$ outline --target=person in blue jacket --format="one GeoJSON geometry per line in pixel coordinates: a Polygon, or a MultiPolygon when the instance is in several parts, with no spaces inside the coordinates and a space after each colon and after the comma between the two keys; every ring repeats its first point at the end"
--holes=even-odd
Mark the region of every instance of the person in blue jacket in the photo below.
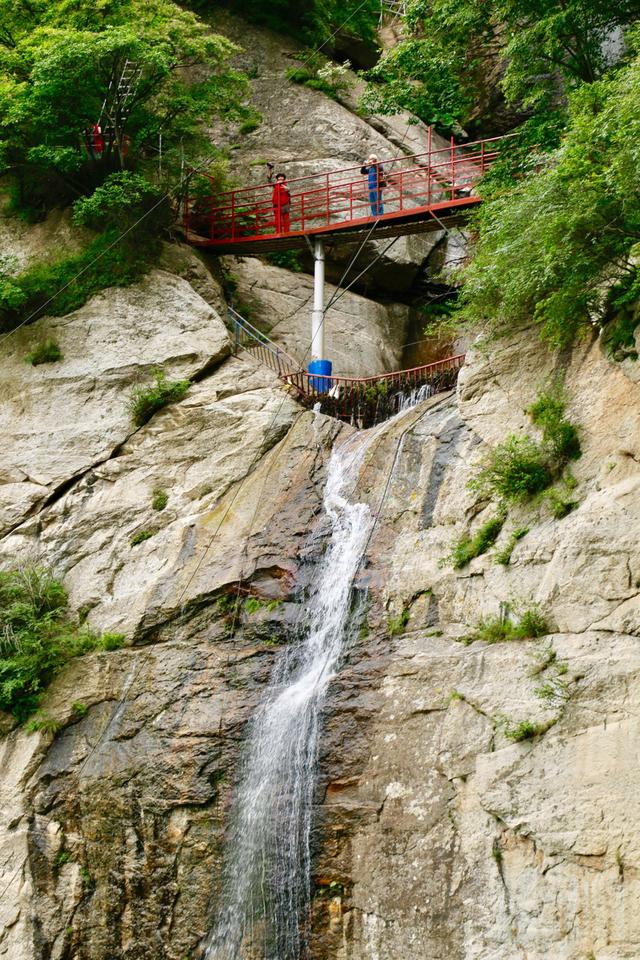
{"type": "Polygon", "coordinates": [[[372,154],[368,157],[367,162],[361,167],[361,173],[367,175],[372,217],[382,216],[384,213],[382,198],[382,191],[386,184],[384,177],[384,170],[376,155],[372,154]]]}

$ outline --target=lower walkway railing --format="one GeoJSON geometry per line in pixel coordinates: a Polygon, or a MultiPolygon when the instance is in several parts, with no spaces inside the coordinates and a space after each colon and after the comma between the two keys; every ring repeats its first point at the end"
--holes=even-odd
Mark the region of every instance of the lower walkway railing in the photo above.
{"type": "Polygon", "coordinates": [[[355,377],[329,376],[307,373],[300,363],[276,345],[232,308],[228,307],[227,318],[234,337],[235,353],[245,350],[276,373],[282,381],[293,388],[302,402],[309,406],[318,407],[321,412],[352,424],[360,428],[367,428],[388,418],[414,402],[453,388],[465,358],[462,354],[410,369],[391,372],[369,377],[355,377]]]}

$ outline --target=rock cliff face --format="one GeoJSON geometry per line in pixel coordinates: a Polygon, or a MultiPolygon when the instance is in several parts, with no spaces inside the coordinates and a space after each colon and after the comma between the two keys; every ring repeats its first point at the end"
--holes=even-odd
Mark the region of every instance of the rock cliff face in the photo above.
{"type": "MultiPolygon", "coordinates": [[[[326,707],[314,832],[313,958],[351,960],[416,956],[486,960],[546,958],[618,960],[638,956],[638,775],[635,757],[640,565],[636,533],[640,502],[638,386],[592,342],[556,361],[527,332],[468,359],[456,396],[434,397],[384,429],[370,448],[355,495],[379,514],[358,586],[370,588],[369,628],[336,678],[326,707]],[[585,453],[575,466],[577,509],[555,521],[543,504],[510,515],[497,546],[501,547],[515,525],[530,527],[504,568],[488,553],[457,573],[439,563],[456,535],[492,513],[465,488],[476,460],[508,432],[531,429],[524,411],[546,376],[561,369],[585,453]],[[515,600],[540,603],[553,632],[539,640],[465,646],[456,642],[478,619],[515,600]],[[509,741],[505,728],[526,721],[541,732],[520,744],[509,741]]],[[[160,271],[129,291],[108,291],[55,325],[65,360],[46,368],[24,369],[21,358],[37,328],[9,341],[3,396],[13,416],[4,420],[3,465],[6,528],[0,543],[3,564],[36,560],[53,565],[93,627],[125,631],[129,644],[124,650],[85,656],[56,679],[42,707],[62,726],[56,735],[9,730],[2,739],[1,955],[13,960],[195,957],[219,902],[223,835],[244,729],[280,648],[291,637],[301,596],[322,550],[326,528],[320,507],[328,452],[351,428],[300,408],[269,375],[245,359],[229,358],[225,330],[213,308],[178,275],[160,271]],[[195,381],[184,400],[134,430],[126,412],[128,390],[137,377],[156,364],[195,381]],[[160,486],[168,492],[167,508],[153,512],[150,494],[160,486]],[[39,428],[56,420],[51,445],[37,442],[39,428]],[[133,547],[130,539],[143,528],[154,536],[133,547]]],[[[194,262],[190,270],[215,300],[215,283],[194,262]]]]}
{"type": "Polygon", "coordinates": [[[578,509],[558,522],[538,507],[509,518],[496,547],[501,547],[516,523],[530,526],[505,568],[485,554],[457,574],[439,565],[459,528],[487,519],[464,486],[484,447],[525,426],[524,409],[554,365],[529,331],[493,352],[490,360],[474,354],[461,375],[457,399],[431,401],[402,424],[388,432],[371,462],[368,487],[374,504],[403,428],[404,438],[371,551],[369,573],[375,595],[393,611],[411,610],[407,632],[400,640],[384,639],[373,699],[370,676],[362,685],[358,674],[368,655],[362,652],[336,685],[327,751],[327,780],[322,811],[328,836],[339,837],[338,855],[321,866],[349,892],[333,912],[344,911],[340,925],[335,921],[329,956],[354,958],[420,956],[439,958],[629,958],[638,955],[639,932],[633,914],[638,897],[637,798],[635,692],[638,686],[640,610],[636,525],[640,503],[638,394],[622,370],[603,359],[597,342],[578,348],[563,366],[574,418],[581,426],[584,454],[576,467],[578,509]],[[553,631],[538,641],[464,646],[457,642],[481,616],[498,614],[502,604],[516,600],[540,603],[553,631]],[[505,737],[507,727],[529,721],[541,732],[531,740],[514,744],[505,737]],[[349,746],[353,716],[359,719],[358,764],[349,746]]]}
{"type": "MultiPolygon", "coordinates": [[[[633,365],[608,362],[595,340],[559,357],[546,352],[531,329],[470,353],[455,394],[431,398],[381,430],[371,443],[353,497],[368,503],[377,519],[356,587],[369,593],[367,623],[331,685],[324,713],[313,828],[312,960],[635,960],[640,954],[639,774],[635,746],[640,682],[640,385],[633,365]],[[495,549],[503,548],[516,528],[528,528],[505,567],[495,562],[493,549],[458,572],[441,563],[456,537],[489,519],[494,509],[471,493],[466,484],[484,453],[511,432],[532,431],[525,410],[550,374],[562,375],[584,453],[574,469],[576,509],[557,521],[544,502],[511,510],[495,549]],[[460,643],[480,618],[499,614],[507,604],[540,605],[551,631],[538,640],[460,643]],[[525,723],[533,735],[515,743],[506,733],[525,723]]],[[[0,366],[0,564],[50,564],[69,590],[72,605],[94,629],[124,632],[126,648],[79,658],[54,680],[41,707],[59,726],[58,733],[31,733],[0,717],[0,959],[27,960],[194,960],[221,904],[223,840],[246,729],[279,653],[294,637],[300,608],[327,540],[322,498],[330,453],[353,429],[301,407],[267,371],[230,353],[221,287],[202,261],[186,249],[168,245],[155,272],[132,288],[106,291],[66,318],[41,320],[6,339],[0,366]],[[192,383],[185,397],[136,429],[126,408],[131,390],[158,368],[192,383]],[[59,363],[31,368],[23,360],[33,341],[54,334],[64,354],[59,363]],[[153,492],[167,493],[165,509],[153,510],[153,492]]],[[[360,118],[304,87],[281,88],[294,48],[264,32],[240,38],[260,69],[254,83],[269,121],[237,152],[247,167],[270,143],[292,144],[278,155],[298,172],[359,158],[366,150],[393,151],[402,139],[395,123],[360,118]]],[[[386,302],[393,290],[405,296],[432,249],[421,237],[384,261],[374,281],[375,301],[351,293],[329,319],[329,345],[345,373],[368,373],[400,364],[408,308],[386,302]]],[[[256,320],[295,354],[305,330],[309,278],[248,258],[226,265],[256,320]]],[[[65,221],[56,220],[16,239],[2,221],[1,228],[22,264],[52,235],[65,238],[65,221]]],[[[445,266],[455,261],[455,244],[438,243],[435,257],[445,266]]]]}

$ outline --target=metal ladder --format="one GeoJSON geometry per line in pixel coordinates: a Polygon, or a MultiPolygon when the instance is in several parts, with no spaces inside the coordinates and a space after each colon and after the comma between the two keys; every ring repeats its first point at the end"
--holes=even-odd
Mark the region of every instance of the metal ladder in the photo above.
{"type": "Polygon", "coordinates": [[[126,59],[116,89],[116,98],[120,105],[120,118],[122,122],[128,117],[130,104],[136,93],[141,74],[141,68],[136,62],[126,59]]]}
{"type": "Polygon", "coordinates": [[[406,16],[407,8],[406,0],[381,0],[381,6],[380,21],[382,22],[385,16],[390,16],[394,21],[402,18],[406,16]]]}
{"type": "Polygon", "coordinates": [[[101,126],[104,115],[108,122],[108,127],[105,127],[105,136],[115,136],[115,130],[116,124],[122,126],[128,117],[131,103],[136,93],[142,70],[136,62],[126,58],[121,72],[117,80],[111,79],[103,102],[98,122],[101,126]],[[119,117],[115,117],[115,107],[119,108],[119,117]]]}

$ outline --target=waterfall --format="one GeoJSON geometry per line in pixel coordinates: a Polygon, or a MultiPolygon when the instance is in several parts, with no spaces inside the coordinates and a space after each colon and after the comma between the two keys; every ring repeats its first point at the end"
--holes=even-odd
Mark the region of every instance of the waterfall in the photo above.
{"type": "MultiPolygon", "coordinates": [[[[357,479],[368,446],[385,425],[353,435],[333,450],[329,463],[323,505],[331,524],[331,535],[302,616],[298,642],[290,644],[278,657],[266,693],[250,724],[229,833],[227,837],[223,895],[218,924],[210,934],[204,952],[204,960],[299,960],[304,948],[302,929],[310,900],[310,838],[312,803],[317,759],[320,716],[328,685],[341,661],[349,636],[352,585],[374,521],[367,504],[349,502],[349,492],[357,479]]],[[[428,394],[426,387],[404,400],[399,417],[428,394]]]]}
{"type": "Polygon", "coordinates": [[[310,900],[310,822],[318,744],[319,717],[328,685],[340,661],[347,638],[352,585],[373,521],[368,505],[348,502],[348,493],[362,462],[371,435],[357,433],[333,450],[329,464],[323,505],[332,527],[329,545],[321,562],[301,623],[301,640],[284,650],[275,666],[266,694],[251,723],[241,781],[235,799],[235,815],[228,843],[228,862],[225,874],[225,896],[220,920],[205,951],[206,960],[297,960],[301,953],[300,914],[310,900]]]}

